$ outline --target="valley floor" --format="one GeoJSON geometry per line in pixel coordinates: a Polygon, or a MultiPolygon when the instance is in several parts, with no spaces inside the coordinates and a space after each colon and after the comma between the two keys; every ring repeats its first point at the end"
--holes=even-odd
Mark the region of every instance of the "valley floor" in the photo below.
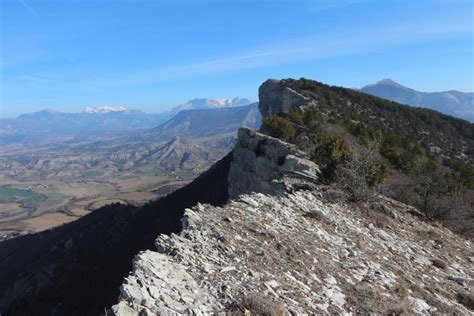
{"type": "Polygon", "coordinates": [[[138,205],[165,195],[187,184],[194,176],[193,174],[183,175],[165,175],[161,172],[157,174],[148,170],[144,170],[140,172],[109,175],[105,173],[97,173],[89,177],[56,179],[52,178],[39,180],[34,178],[26,180],[18,180],[8,177],[0,177],[0,241],[20,235],[39,232],[48,229],[73,221],[105,205],[116,203],[138,205]]]}

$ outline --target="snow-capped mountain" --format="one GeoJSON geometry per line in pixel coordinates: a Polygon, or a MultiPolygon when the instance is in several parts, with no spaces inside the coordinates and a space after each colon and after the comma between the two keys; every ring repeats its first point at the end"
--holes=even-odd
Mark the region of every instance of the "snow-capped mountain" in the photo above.
{"type": "Polygon", "coordinates": [[[191,100],[183,104],[179,105],[175,107],[170,111],[174,112],[178,112],[184,110],[201,109],[205,109],[225,107],[229,107],[244,106],[254,102],[250,100],[245,98],[233,97],[235,98],[222,99],[218,99],[198,98],[191,100]]]}
{"type": "Polygon", "coordinates": [[[133,131],[144,130],[156,127],[169,120],[183,110],[212,109],[223,109],[249,105],[253,101],[243,98],[236,97],[227,99],[212,99],[204,98],[191,100],[168,111],[160,113],[148,113],[138,110],[129,109],[123,106],[113,106],[109,105],[93,107],[89,106],[80,112],[71,113],[46,110],[21,115],[15,119],[0,119],[0,144],[21,143],[39,143],[55,141],[63,139],[125,135],[129,135],[133,131]]]}
{"type": "Polygon", "coordinates": [[[84,111],[86,113],[100,113],[119,112],[126,111],[129,109],[128,108],[121,106],[100,106],[96,107],[86,107],[84,111]]]}

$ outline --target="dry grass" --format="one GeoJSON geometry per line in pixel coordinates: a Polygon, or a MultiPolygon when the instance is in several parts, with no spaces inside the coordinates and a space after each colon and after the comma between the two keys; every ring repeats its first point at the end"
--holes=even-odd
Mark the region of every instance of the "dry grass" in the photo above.
{"type": "Polygon", "coordinates": [[[441,237],[439,233],[433,230],[416,230],[416,234],[422,239],[427,241],[432,240],[442,244],[442,242],[441,237]]]}
{"type": "Polygon", "coordinates": [[[407,287],[403,285],[398,285],[400,286],[397,286],[395,291],[397,295],[398,296],[403,299],[405,299],[409,297],[411,293],[411,290],[407,287]]]}
{"type": "Polygon", "coordinates": [[[242,300],[241,305],[244,310],[244,315],[267,316],[282,316],[286,315],[286,310],[282,304],[270,300],[257,295],[253,295],[251,296],[245,296],[242,300]]]}
{"type": "Polygon", "coordinates": [[[432,262],[433,266],[434,266],[441,269],[445,270],[447,267],[448,266],[446,262],[440,259],[436,258],[432,260],[432,262]]]}
{"type": "Polygon", "coordinates": [[[376,288],[373,288],[366,284],[360,284],[345,291],[348,305],[353,306],[352,312],[357,315],[408,315],[410,314],[405,307],[401,304],[399,299],[387,297],[380,294],[376,288]]]}
{"type": "Polygon", "coordinates": [[[304,214],[303,216],[307,218],[313,219],[320,222],[324,224],[328,224],[331,222],[327,217],[326,215],[325,215],[321,212],[317,210],[313,210],[309,212],[304,214]]]}
{"type": "Polygon", "coordinates": [[[461,291],[457,293],[457,298],[458,302],[465,306],[467,308],[473,311],[474,311],[474,294],[473,292],[461,291]]]}
{"type": "Polygon", "coordinates": [[[386,215],[383,214],[379,212],[370,209],[363,213],[365,213],[365,217],[368,222],[373,224],[375,227],[380,228],[385,228],[391,224],[392,223],[392,219],[386,215]]]}
{"type": "Polygon", "coordinates": [[[452,295],[448,292],[438,286],[434,284],[428,284],[424,287],[419,286],[415,284],[412,284],[411,287],[413,297],[422,299],[429,305],[436,308],[438,313],[441,315],[460,315],[464,313],[457,307],[453,305],[448,305],[443,303],[437,299],[435,297],[433,294],[437,294],[445,297],[450,300],[453,299],[452,295]]]}
{"type": "Polygon", "coordinates": [[[73,221],[77,219],[77,217],[67,215],[63,213],[60,213],[50,213],[35,217],[24,220],[21,222],[28,225],[28,230],[31,232],[38,232],[52,228],[69,222],[73,221]]]}

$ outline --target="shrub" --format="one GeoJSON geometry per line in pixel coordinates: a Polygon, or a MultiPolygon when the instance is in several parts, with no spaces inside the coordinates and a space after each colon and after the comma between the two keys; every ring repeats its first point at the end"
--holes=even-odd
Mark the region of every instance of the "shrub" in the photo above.
{"type": "Polygon", "coordinates": [[[302,125],[304,124],[303,117],[304,117],[304,113],[302,109],[299,107],[294,107],[287,116],[288,120],[295,124],[302,125]]]}
{"type": "Polygon", "coordinates": [[[350,151],[343,136],[339,135],[332,137],[324,133],[316,133],[318,134],[313,134],[311,138],[313,143],[316,145],[311,156],[311,159],[320,166],[323,180],[329,181],[333,181],[335,177],[337,168],[343,163],[350,154],[350,151]]]}
{"type": "Polygon", "coordinates": [[[447,266],[448,266],[446,262],[440,259],[436,258],[432,260],[433,267],[434,266],[438,268],[443,269],[443,270],[447,268],[447,266]]]}
{"type": "Polygon", "coordinates": [[[474,293],[465,291],[461,291],[457,293],[457,298],[458,302],[462,304],[469,309],[474,311],[474,293]]]}
{"type": "Polygon", "coordinates": [[[241,305],[245,308],[246,312],[245,315],[273,316],[282,316],[286,315],[286,309],[279,303],[271,301],[260,296],[247,296],[243,298],[241,305]]]}
{"type": "Polygon", "coordinates": [[[305,126],[310,127],[317,122],[322,122],[324,121],[322,116],[320,112],[315,108],[314,107],[310,107],[306,109],[305,110],[303,114],[303,122],[305,126]]]}
{"type": "Polygon", "coordinates": [[[474,227],[472,223],[474,204],[472,197],[474,193],[474,124],[437,113],[430,110],[408,107],[349,89],[330,86],[314,81],[302,78],[298,80],[284,80],[287,86],[309,98],[316,106],[296,107],[288,114],[280,114],[281,119],[268,119],[268,130],[270,135],[292,142],[305,151],[311,154],[311,159],[319,165],[322,172],[321,180],[326,183],[341,179],[346,183],[342,186],[354,197],[362,198],[377,190],[383,180],[384,194],[416,207],[423,211],[430,219],[441,219],[445,225],[460,233],[474,236],[474,227]],[[352,156],[353,152],[369,146],[374,142],[379,143],[378,150],[380,157],[375,161],[367,160],[352,156]]]}
{"type": "Polygon", "coordinates": [[[407,139],[394,134],[386,134],[381,147],[380,151],[381,155],[387,159],[395,168],[408,172],[413,168],[415,162],[415,158],[421,154],[421,148],[417,144],[413,144],[410,140],[407,139]]]}
{"type": "Polygon", "coordinates": [[[330,222],[330,221],[321,211],[317,210],[312,210],[312,211],[305,213],[303,216],[307,218],[313,219],[324,224],[329,224],[330,222]]]}
{"type": "Polygon", "coordinates": [[[265,132],[269,135],[273,137],[278,138],[284,141],[291,139],[295,135],[295,131],[292,125],[289,121],[284,118],[277,116],[271,116],[263,119],[263,127],[265,132]]]}

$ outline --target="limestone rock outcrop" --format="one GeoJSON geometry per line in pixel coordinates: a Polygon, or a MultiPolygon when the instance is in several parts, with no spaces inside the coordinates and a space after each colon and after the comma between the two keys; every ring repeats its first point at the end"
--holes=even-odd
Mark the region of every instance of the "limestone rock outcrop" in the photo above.
{"type": "Polygon", "coordinates": [[[280,113],[288,113],[293,107],[304,105],[309,99],[285,85],[283,80],[268,79],[259,88],[259,108],[263,118],[280,113]]]}
{"type": "Polygon", "coordinates": [[[256,192],[273,195],[281,195],[300,186],[308,187],[314,184],[318,178],[319,170],[318,166],[308,159],[307,154],[298,149],[296,146],[257,132],[248,128],[242,127],[238,133],[238,139],[233,151],[233,159],[230,169],[228,178],[230,199],[246,193],[256,192]]]}
{"type": "Polygon", "coordinates": [[[378,315],[393,314],[416,315],[446,314],[471,315],[468,300],[472,286],[474,244],[455,235],[448,230],[432,226],[407,212],[407,206],[381,196],[380,201],[394,216],[388,217],[377,211],[369,216],[341,201],[333,202],[328,192],[319,189],[297,191],[281,196],[273,196],[256,193],[241,196],[220,207],[199,204],[185,211],[183,222],[184,229],[180,234],[160,235],[156,241],[157,251],[146,250],[137,256],[132,273],[122,285],[119,303],[111,309],[117,315],[247,315],[249,311],[256,315],[262,312],[268,312],[274,315],[378,315]]]}
{"type": "MultiPolygon", "coordinates": [[[[217,206],[199,204],[184,211],[181,233],[157,236],[154,249],[141,252],[134,261],[134,269],[122,285],[118,304],[111,308],[115,315],[250,315],[317,315],[416,314],[420,315],[441,314],[472,315],[472,304],[474,248],[473,243],[457,236],[448,230],[420,220],[416,209],[382,196],[377,196],[371,205],[350,204],[342,197],[345,193],[317,184],[320,169],[296,146],[247,128],[241,128],[233,152],[227,177],[229,201],[225,205],[217,206]]],[[[289,112],[293,107],[305,105],[308,100],[304,96],[285,86],[282,81],[268,80],[259,88],[260,110],[263,116],[289,112]]]]}

